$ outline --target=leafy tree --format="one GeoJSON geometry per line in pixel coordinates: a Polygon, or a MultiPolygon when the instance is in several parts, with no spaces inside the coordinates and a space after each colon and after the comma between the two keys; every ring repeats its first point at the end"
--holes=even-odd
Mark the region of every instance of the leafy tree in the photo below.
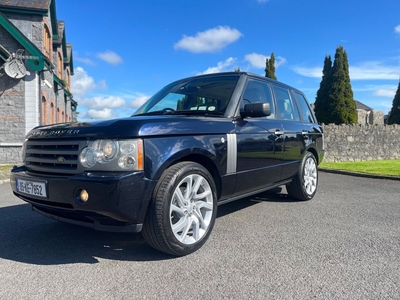
{"type": "Polygon", "coordinates": [[[317,118],[319,122],[323,123],[328,124],[330,119],[329,113],[330,111],[329,92],[331,84],[332,61],[330,55],[326,55],[324,62],[324,67],[322,72],[323,74],[322,79],[320,83],[320,87],[317,93],[315,104],[315,113],[317,118]]]}
{"type": "Polygon", "coordinates": [[[332,69],[329,72],[329,59],[325,58],[324,70],[326,74],[321,83],[320,89],[317,93],[317,99],[319,94],[318,104],[316,104],[320,119],[319,121],[327,124],[331,123],[340,124],[352,124],[357,123],[357,118],[356,103],[353,97],[353,93],[350,81],[348,59],[347,54],[342,46],[339,46],[336,50],[335,58],[332,69]]]}
{"type": "Polygon", "coordinates": [[[78,122],[79,112],[75,110],[76,111],[72,111],[72,122],[78,122]]]}
{"type": "Polygon", "coordinates": [[[397,90],[395,96],[393,100],[392,108],[389,114],[388,121],[388,123],[389,125],[394,124],[400,124],[400,79],[399,82],[397,90]]]}
{"type": "Polygon", "coordinates": [[[240,67],[239,67],[235,69],[234,72],[241,72],[240,67]]]}
{"type": "Polygon", "coordinates": [[[266,60],[265,77],[271,78],[272,79],[277,80],[277,78],[275,75],[275,60],[274,53],[272,53],[269,59],[267,57],[266,60]]]}

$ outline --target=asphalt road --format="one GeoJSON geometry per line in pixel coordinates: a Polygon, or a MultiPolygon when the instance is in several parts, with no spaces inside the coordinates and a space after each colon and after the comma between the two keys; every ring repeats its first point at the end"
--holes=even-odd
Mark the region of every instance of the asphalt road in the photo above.
{"type": "Polygon", "coordinates": [[[312,299],[400,299],[400,181],[372,179],[325,173],[320,173],[319,191],[313,200],[306,202],[295,202],[283,195],[265,195],[242,200],[219,207],[218,217],[212,235],[204,247],[194,254],[180,258],[174,258],[160,253],[147,246],[139,234],[122,234],[104,233],[57,222],[30,211],[29,206],[11,194],[9,184],[0,184],[0,299],[312,299]]]}

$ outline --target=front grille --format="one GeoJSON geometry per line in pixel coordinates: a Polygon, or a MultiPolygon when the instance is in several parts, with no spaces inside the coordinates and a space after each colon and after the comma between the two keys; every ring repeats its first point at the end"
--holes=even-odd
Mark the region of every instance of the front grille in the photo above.
{"type": "Polygon", "coordinates": [[[86,145],[86,141],[56,140],[28,140],[26,143],[26,166],[29,171],[57,174],[76,174],[83,171],[82,167],[78,164],[79,154],[82,148],[86,145]]]}

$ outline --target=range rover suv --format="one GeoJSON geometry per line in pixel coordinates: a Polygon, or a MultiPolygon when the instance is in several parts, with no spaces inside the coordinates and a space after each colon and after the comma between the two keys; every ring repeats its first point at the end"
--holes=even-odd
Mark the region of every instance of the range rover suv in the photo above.
{"type": "Polygon", "coordinates": [[[177,256],[187,255],[199,249],[206,241],[212,230],[219,205],[284,185],[290,197],[300,200],[309,200],[316,194],[318,182],[317,166],[324,157],[323,133],[304,94],[296,89],[274,80],[243,72],[231,72],[197,76],[176,81],[163,88],[138,109],[131,117],[104,121],[73,123],[36,127],[27,134],[23,152],[23,165],[12,169],[11,184],[14,194],[31,205],[33,210],[54,219],[106,231],[141,232],[147,242],[156,249],[177,256]]]}

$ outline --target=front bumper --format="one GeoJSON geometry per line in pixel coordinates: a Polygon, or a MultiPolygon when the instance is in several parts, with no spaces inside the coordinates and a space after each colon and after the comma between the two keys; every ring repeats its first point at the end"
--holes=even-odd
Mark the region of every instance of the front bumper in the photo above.
{"type": "Polygon", "coordinates": [[[68,176],[47,176],[29,172],[23,167],[14,168],[11,172],[10,181],[14,195],[31,204],[34,210],[44,215],[58,220],[105,231],[123,231],[136,232],[141,231],[149,201],[156,182],[144,177],[144,172],[126,173],[94,172],[68,176]],[[21,192],[17,189],[17,179],[32,182],[39,182],[44,184],[46,191],[46,197],[41,197],[21,192]],[[85,203],[79,200],[79,192],[83,189],[89,193],[89,199],[85,203]]]}

